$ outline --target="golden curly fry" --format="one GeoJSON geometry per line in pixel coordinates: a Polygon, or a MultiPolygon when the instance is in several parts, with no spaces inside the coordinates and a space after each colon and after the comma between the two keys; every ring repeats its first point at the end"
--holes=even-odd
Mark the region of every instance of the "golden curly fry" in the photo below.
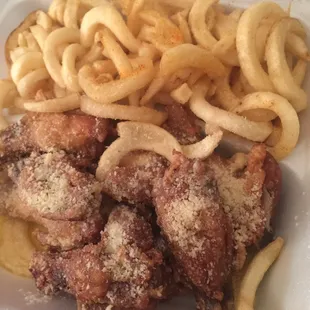
{"type": "Polygon", "coordinates": [[[211,33],[206,22],[206,15],[208,11],[213,4],[218,2],[218,0],[196,0],[193,5],[189,14],[189,23],[194,36],[197,42],[202,46],[208,50],[211,51],[213,47],[217,42],[217,41],[211,33]]]}
{"type": "Polygon", "coordinates": [[[17,84],[17,88],[19,93],[22,98],[29,99],[33,98],[37,91],[42,88],[44,84],[50,77],[49,73],[48,72],[45,68],[39,68],[27,74],[22,78],[21,78],[17,84]]]}
{"type": "Polygon", "coordinates": [[[80,85],[86,94],[95,101],[105,104],[115,102],[124,98],[136,91],[148,85],[153,78],[155,74],[154,66],[151,60],[140,58],[136,58],[138,59],[132,60],[133,70],[129,75],[118,80],[111,80],[112,78],[110,74],[110,78],[106,76],[109,79],[104,79],[102,83],[99,79],[94,69],[88,65],[84,66],[78,73],[80,85]]]}
{"type": "Polygon", "coordinates": [[[83,91],[79,84],[78,77],[78,71],[76,67],[76,63],[78,58],[82,58],[85,54],[86,53],[86,49],[81,45],[77,43],[68,46],[64,51],[62,59],[62,72],[61,70],[63,80],[66,87],[69,91],[75,92],[79,92],[83,91]]]}
{"type": "Polygon", "coordinates": [[[221,106],[224,110],[231,111],[239,105],[240,105],[241,101],[232,91],[230,85],[230,80],[231,72],[232,68],[229,68],[228,71],[227,75],[223,78],[219,78],[214,80],[214,83],[216,88],[215,92],[217,101],[219,102],[221,106]]]}
{"type": "Polygon", "coordinates": [[[67,28],[63,28],[57,29],[50,33],[46,40],[43,52],[43,56],[46,68],[50,74],[52,78],[60,87],[65,88],[65,83],[62,76],[62,67],[59,60],[57,53],[57,48],[60,46],[65,44],[78,43],[80,42],[80,34],[79,30],[71,28],[67,28]]]}
{"type": "Polygon", "coordinates": [[[29,111],[41,113],[59,113],[77,109],[80,107],[80,96],[77,94],[72,94],[65,97],[40,101],[27,101],[23,103],[23,106],[26,111],[29,111]]]}
{"type": "Polygon", "coordinates": [[[41,51],[43,51],[44,45],[48,35],[48,33],[43,27],[39,25],[37,25],[30,27],[30,30],[32,34],[39,46],[41,51]]]}
{"type": "Polygon", "coordinates": [[[40,69],[45,67],[45,64],[43,60],[43,56],[41,52],[28,52],[23,55],[17,59],[17,61],[12,65],[11,72],[11,77],[15,84],[17,85],[18,83],[25,75],[34,70],[40,69]]]}
{"type": "Polygon", "coordinates": [[[156,48],[162,52],[166,51],[173,47],[184,43],[184,39],[182,33],[178,27],[168,18],[162,15],[158,12],[154,10],[145,10],[139,13],[139,17],[146,23],[154,27],[146,26],[143,28],[149,30],[143,36],[140,32],[139,38],[140,37],[147,41],[152,43],[156,48]]]}
{"type": "Polygon", "coordinates": [[[78,23],[78,13],[80,2],[80,0],[66,0],[66,4],[63,18],[65,27],[78,29],[79,28],[78,23]]]}
{"type": "Polygon", "coordinates": [[[119,120],[125,120],[141,122],[145,123],[149,123],[160,126],[165,122],[167,118],[167,114],[164,112],[157,111],[153,109],[145,107],[129,106],[118,104],[103,104],[96,102],[85,96],[81,97],[81,109],[84,113],[98,117],[119,120]]]}
{"type": "Polygon", "coordinates": [[[268,75],[261,66],[259,56],[257,50],[257,45],[255,33],[257,33],[261,20],[273,14],[282,17],[286,16],[286,14],[278,4],[270,2],[260,2],[249,7],[242,15],[238,25],[236,39],[236,43],[240,65],[245,76],[253,88],[257,91],[274,91],[274,87],[268,75]]]}
{"type": "Polygon", "coordinates": [[[204,99],[205,95],[208,90],[211,81],[202,80],[196,87],[190,101],[190,108],[196,116],[202,119],[207,123],[212,123],[224,129],[234,133],[240,136],[253,141],[261,142],[265,141],[272,131],[272,127],[271,123],[265,122],[260,123],[248,120],[243,117],[231,112],[220,109],[211,105],[204,99]]]}
{"type": "Polygon", "coordinates": [[[235,111],[238,113],[249,110],[256,109],[265,109],[269,110],[273,112],[280,118],[282,127],[282,131],[281,136],[277,144],[273,147],[269,148],[269,152],[278,160],[282,159],[289,155],[294,149],[298,141],[299,136],[300,126],[298,116],[296,112],[289,102],[284,98],[279,95],[273,93],[267,92],[258,92],[246,96],[242,101],[242,103],[235,111]]]}
{"type": "Polygon", "coordinates": [[[258,253],[254,258],[250,264],[241,282],[240,287],[240,291],[238,295],[236,306],[236,310],[254,310],[254,304],[256,291],[265,274],[273,263],[278,257],[282,249],[284,242],[282,238],[278,238],[272,242],[265,248],[258,253]]]}
{"type": "MultiPolygon", "coordinates": [[[[182,146],[182,150],[184,154],[187,158],[191,158],[193,159],[197,158],[204,159],[210,156],[218,146],[222,138],[223,134],[219,127],[215,127],[217,128],[209,135],[202,140],[194,144],[188,145],[184,145],[182,146]]],[[[207,132],[209,130],[206,130],[206,134],[207,132]]]]}
{"type": "Polygon", "coordinates": [[[273,28],[267,42],[266,51],[266,57],[269,75],[272,82],[277,92],[281,95],[289,100],[297,112],[304,110],[307,106],[307,96],[304,90],[296,83],[289,67],[287,63],[285,51],[285,44],[287,36],[289,32],[300,31],[302,26],[296,19],[286,18],[278,22],[273,28]]]}
{"type": "Polygon", "coordinates": [[[103,181],[106,175],[113,167],[117,166],[123,157],[130,152],[136,150],[143,150],[156,152],[171,161],[172,160],[173,150],[182,151],[181,147],[177,140],[169,133],[165,130],[152,124],[133,122],[122,122],[117,125],[120,138],[113,142],[103,154],[100,159],[96,173],[96,178],[103,181]]]}
{"type": "Polygon", "coordinates": [[[111,30],[111,31],[121,43],[133,53],[138,52],[140,46],[140,42],[135,38],[128,28],[123,19],[121,15],[113,5],[106,1],[102,1],[103,4],[90,10],[90,11],[86,13],[83,19],[80,30],[81,32],[81,42],[85,47],[89,47],[93,44],[94,40],[95,34],[99,25],[103,25],[111,30]]]}

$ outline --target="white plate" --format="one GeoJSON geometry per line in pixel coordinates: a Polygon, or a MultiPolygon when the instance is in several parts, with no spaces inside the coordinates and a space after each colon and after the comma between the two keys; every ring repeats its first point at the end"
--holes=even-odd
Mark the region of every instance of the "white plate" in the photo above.
{"type": "MultiPolygon", "coordinates": [[[[310,198],[309,186],[310,182],[310,167],[306,160],[310,158],[310,109],[301,116],[302,128],[300,142],[293,154],[282,164],[283,178],[283,192],[281,202],[278,209],[276,233],[284,238],[286,242],[285,248],[280,258],[262,284],[257,301],[256,310],[310,310],[310,207],[308,202],[310,198]]],[[[68,310],[75,309],[75,304],[72,300],[62,297],[49,300],[41,296],[36,290],[32,281],[13,276],[4,270],[0,270],[0,310],[15,310],[28,309],[53,310],[57,309],[68,310]]],[[[30,12],[37,9],[46,9],[51,1],[47,0],[0,0],[1,4],[0,23],[0,46],[3,48],[8,35],[23,19],[30,12]]],[[[310,0],[297,0],[292,2],[291,14],[302,21],[310,34],[310,0]]],[[[194,309],[194,304],[189,300],[178,299],[164,305],[159,309],[185,309],[194,309]]],[[[255,1],[250,0],[222,1],[228,5],[244,7],[255,1]]],[[[5,63],[3,49],[0,55],[0,77],[6,77],[7,69],[5,63]]],[[[284,8],[288,8],[290,0],[277,0],[284,8]]],[[[305,86],[310,97],[310,77],[306,78],[305,86]]]]}

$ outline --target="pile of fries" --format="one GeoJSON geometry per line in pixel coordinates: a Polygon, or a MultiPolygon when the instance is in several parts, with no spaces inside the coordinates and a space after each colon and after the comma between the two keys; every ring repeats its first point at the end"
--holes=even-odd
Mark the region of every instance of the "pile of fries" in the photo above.
{"type": "MultiPolygon", "coordinates": [[[[163,134],[170,142],[166,147],[181,150],[190,156],[207,157],[220,142],[225,131],[230,132],[251,141],[266,143],[271,153],[279,160],[290,154],[297,144],[299,135],[299,120],[297,114],[307,107],[307,96],[301,85],[305,76],[309,52],[305,42],[305,30],[300,22],[293,18],[278,5],[271,2],[258,3],[244,10],[236,9],[229,13],[215,0],[186,0],[182,1],[162,0],[116,0],[112,3],[105,0],[54,0],[47,13],[40,11],[32,12],[9,37],[6,43],[6,59],[11,79],[1,81],[0,102],[2,108],[8,108],[10,113],[18,113],[22,111],[47,112],[63,112],[79,108],[87,114],[107,118],[153,124],[151,131],[159,137],[163,134]],[[188,106],[203,121],[217,128],[205,142],[184,149],[167,133],[157,128],[168,118],[159,106],[177,103],[188,106]]],[[[145,149],[150,142],[142,139],[139,148],[145,149]]],[[[124,149],[131,149],[133,145],[124,138],[124,149]]],[[[0,127],[5,128],[9,123],[1,116],[0,127]]],[[[152,150],[160,153],[164,140],[152,150]]],[[[140,131],[144,130],[145,124],[135,124],[140,131]]],[[[98,173],[102,178],[105,172],[103,167],[98,173]]]]}
{"type": "MultiPolygon", "coordinates": [[[[266,143],[269,152],[280,161],[293,151],[299,139],[299,113],[307,107],[307,96],[301,86],[305,76],[310,55],[305,42],[306,34],[301,23],[278,5],[271,2],[256,3],[245,10],[238,9],[228,12],[215,0],[116,0],[112,2],[105,0],[53,0],[48,12],[38,11],[31,13],[9,37],[5,45],[6,59],[9,70],[9,79],[0,82],[0,105],[11,113],[20,113],[26,111],[52,113],[79,109],[87,114],[99,117],[127,121],[118,123],[119,138],[102,155],[96,174],[99,180],[103,180],[109,170],[118,164],[124,155],[133,150],[147,150],[156,152],[170,160],[174,149],[191,158],[207,158],[221,142],[226,131],[251,141],[266,143]],[[206,138],[195,144],[183,146],[169,133],[160,127],[168,117],[161,107],[176,103],[189,107],[196,116],[204,122],[206,138]]],[[[252,276],[247,274],[240,292],[241,300],[252,276]]],[[[265,271],[279,253],[282,243],[277,247],[265,271]]],[[[4,129],[8,124],[5,116],[0,117],[0,128],[4,129]]],[[[252,309],[254,296],[249,307],[241,306],[237,309],[252,309]]]]}

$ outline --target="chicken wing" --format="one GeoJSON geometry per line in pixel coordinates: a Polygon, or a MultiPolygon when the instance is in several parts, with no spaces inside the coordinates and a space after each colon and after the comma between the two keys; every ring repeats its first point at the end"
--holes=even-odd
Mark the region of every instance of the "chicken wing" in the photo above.
{"type": "Polygon", "coordinates": [[[248,155],[242,154],[237,154],[230,159],[226,159],[216,154],[214,154],[206,160],[207,169],[213,173],[217,182],[217,186],[224,205],[224,210],[231,220],[233,228],[233,234],[236,252],[235,267],[241,270],[246,258],[246,247],[259,242],[263,236],[265,229],[269,227],[270,218],[272,217],[273,210],[279,198],[281,183],[281,171],[278,165],[271,155],[267,153],[264,145],[255,145],[248,155]]]}
{"type": "Polygon", "coordinates": [[[34,151],[48,151],[52,149],[63,150],[83,158],[90,160],[97,158],[101,155],[104,149],[103,143],[107,135],[108,129],[108,121],[90,116],[74,114],[34,113],[27,113],[19,122],[13,124],[0,133],[0,141],[1,147],[0,160],[4,161],[17,158],[22,155],[27,155],[34,151]]]}
{"type": "Polygon", "coordinates": [[[166,160],[162,157],[152,152],[133,152],[124,158],[120,166],[113,169],[109,172],[103,184],[103,191],[114,199],[120,202],[123,201],[136,205],[140,204],[147,205],[152,203],[152,191],[155,180],[163,177],[167,164],[166,160]]]}
{"type": "Polygon", "coordinates": [[[154,248],[154,242],[151,227],[134,209],[126,206],[118,206],[111,213],[100,242],[96,245],[88,245],[81,249],[60,253],[36,253],[33,258],[30,269],[35,279],[37,287],[46,294],[51,294],[61,291],[65,291],[75,296],[79,302],[86,305],[99,304],[92,307],[84,307],[91,309],[100,309],[100,304],[111,305],[117,308],[126,309],[147,309],[154,300],[166,298],[166,289],[163,260],[162,254],[154,248]]]}
{"type": "Polygon", "coordinates": [[[10,181],[6,182],[1,185],[1,202],[0,213],[34,222],[46,228],[47,231],[37,231],[37,237],[42,243],[51,247],[66,249],[82,246],[86,243],[96,240],[100,235],[100,231],[102,227],[102,219],[100,214],[101,200],[101,185],[96,181],[94,176],[90,174],[80,172],[72,165],[69,158],[63,153],[52,152],[42,155],[33,152],[30,157],[8,165],[8,176],[10,181]]]}
{"type": "Polygon", "coordinates": [[[200,129],[195,123],[196,116],[188,109],[184,107],[179,104],[175,104],[171,105],[167,105],[165,108],[168,115],[168,120],[164,123],[162,127],[172,134],[179,142],[181,144],[186,145],[198,142],[201,138],[200,129]]]}
{"type": "Polygon", "coordinates": [[[173,161],[170,167],[166,172],[164,178],[156,183],[153,192],[158,219],[158,223],[167,239],[177,262],[193,287],[201,291],[211,298],[219,300],[223,298],[222,288],[230,273],[232,264],[233,244],[230,223],[220,203],[215,182],[211,175],[206,171],[204,162],[199,160],[189,160],[179,153],[175,153],[173,161]]]}

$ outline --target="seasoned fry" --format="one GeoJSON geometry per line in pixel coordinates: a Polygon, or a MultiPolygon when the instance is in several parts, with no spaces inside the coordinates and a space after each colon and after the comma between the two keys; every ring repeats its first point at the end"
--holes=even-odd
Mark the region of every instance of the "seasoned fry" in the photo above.
{"type": "Polygon", "coordinates": [[[268,75],[261,66],[256,47],[256,36],[254,35],[257,31],[260,21],[272,14],[283,17],[287,15],[278,4],[270,2],[261,2],[253,5],[244,12],[240,19],[238,26],[236,39],[236,43],[240,65],[245,76],[253,88],[257,91],[274,91],[274,87],[268,75]]]}
{"type": "Polygon", "coordinates": [[[31,51],[30,50],[30,49],[23,47],[18,47],[16,48],[10,52],[10,58],[13,63],[17,61],[17,59],[24,55],[25,54],[31,51]]]}
{"type": "Polygon", "coordinates": [[[43,27],[39,25],[35,25],[35,26],[30,27],[30,30],[32,34],[39,46],[41,51],[43,51],[45,42],[47,38],[48,34],[48,33],[43,27]]]}
{"type": "Polygon", "coordinates": [[[268,138],[265,143],[270,147],[274,147],[279,141],[281,137],[282,133],[282,127],[280,118],[277,118],[273,123],[273,130],[271,134],[268,138]]]}
{"type": "Polygon", "coordinates": [[[239,61],[235,43],[236,39],[236,35],[238,23],[242,13],[242,10],[236,9],[228,15],[224,14],[220,11],[217,15],[216,22],[214,26],[214,32],[219,40],[212,48],[212,53],[216,56],[220,58],[224,63],[230,66],[239,66],[239,61]]]}
{"type": "Polygon", "coordinates": [[[80,85],[86,94],[92,99],[101,103],[110,103],[115,102],[126,97],[132,93],[146,86],[153,78],[155,74],[153,65],[151,60],[141,58],[137,58],[133,64],[133,69],[132,73],[124,78],[117,80],[113,80],[113,81],[109,78],[102,83],[96,79],[95,73],[93,68],[88,65],[84,66],[79,72],[79,81],[80,85]]]}
{"type": "Polygon", "coordinates": [[[36,13],[36,17],[37,25],[42,27],[42,28],[48,32],[52,29],[53,25],[53,21],[49,15],[42,11],[37,11],[36,13]]]}
{"type": "Polygon", "coordinates": [[[62,68],[59,60],[57,56],[56,50],[60,45],[74,43],[79,43],[80,39],[80,33],[78,29],[68,28],[62,28],[55,30],[49,34],[46,40],[44,47],[43,54],[44,62],[47,70],[52,78],[60,87],[65,88],[65,83],[62,76],[62,68]]]}
{"type": "MultiPolygon", "coordinates": [[[[217,127],[213,132],[202,140],[194,144],[190,145],[186,145],[182,146],[182,150],[185,156],[189,158],[197,158],[204,159],[211,155],[219,144],[222,138],[223,134],[223,132],[217,127]]],[[[209,132],[207,128],[206,133],[209,132]]]]}
{"type": "Polygon", "coordinates": [[[12,63],[12,62],[10,58],[10,52],[19,46],[18,43],[18,38],[20,34],[36,23],[37,16],[37,12],[39,12],[40,11],[35,11],[31,13],[30,13],[25,19],[9,36],[5,44],[5,55],[7,64],[9,68],[9,70],[12,63]]]}
{"type": "Polygon", "coordinates": [[[142,10],[145,3],[145,0],[135,0],[130,13],[128,16],[127,21],[127,25],[129,29],[134,36],[137,36],[140,30],[141,26],[141,22],[139,19],[138,15],[141,10],[142,10]]]}
{"type": "Polygon", "coordinates": [[[162,15],[158,12],[154,10],[145,10],[139,13],[140,18],[146,23],[154,27],[150,28],[144,25],[144,29],[148,30],[146,34],[144,35],[140,33],[140,37],[152,43],[156,48],[162,52],[164,52],[180,44],[184,43],[184,39],[182,34],[179,28],[168,18],[162,15]]]}
{"type": "Polygon", "coordinates": [[[96,177],[100,180],[104,180],[105,176],[113,167],[117,166],[122,158],[131,151],[138,150],[143,150],[156,152],[171,161],[172,160],[173,150],[180,151],[181,153],[181,147],[175,138],[165,130],[161,128],[151,124],[132,122],[124,122],[118,124],[118,130],[120,138],[111,144],[101,157],[98,166],[96,173],[96,177]]]}
{"type": "MultiPolygon", "coordinates": [[[[183,10],[185,11],[179,12],[170,18],[178,25],[178,26],[183,36],[184,42],[184,43],[188,43],[192,44],[193,42],[192,36],[191,33],[190,28],[187,21],[188,10],[183,10]]],[[[208,26],[210,30],[212,28],[209,24],[208,26]]],[[[210,17],[210,23],[212,23],[212,19],[210,17]]]]}
{"type": "Polygon", "coordinates": [[[222,108],[227,111],[231,111],[235,108],[240,105],[241,101],[240,100],[232,91],[229,82],[232,68],[230,68],[226,76],[227,77],[215,79],[214,82],[216,89],[215,91],[216,97],[222,108]]]}
{"type": "Polygon", "coordinates": [[[77,94],[72,94],[65,97],[60,98],[34,102],[27,101],[23,103],[23,106],[26,111],[38,112],[43,113],[59,113],[77,109],[80,107],[80,96],[77,94]]]}
{"type": "Polygon", "coordinates": [[[299,120],[297,114],[289,102],[284,98],[276,94],[272,93],[262,92],[257,92],[259,93],[254,93],[247,96],[242,100],[242,103],[236,110],[237,113],[247,110],[258,109],[265,109],[270,110],[277,114],[281,120],[282,128],[282,132],[281,137],[278,142],[275,146],[269,149],[269,151],[277,160],[281,160],[291,153],[295,147],[298,141],[299,135],[299,120]]]}
{"type": "Polygon", "coordinates": [[[118,120],[127,120],[140,122],[147,123],[151,123],[159,126],[163,124],[167,118],[167,114],[164,112],[160,112],[146,107],[128,106],[117,104],[104,104],[98,103],[94,101],[87,97],[83,96],[81,99],[81,109],[84,113],[98,117],[104,118],[108,118],[118,120]]]}
{"type": "MultiPolygon", "coordinates": [[[[286,45],[287,50],[293,54],[294,55],[304,60],[309,61],[310,61],[310,57],[309,50],[303,38],[296,34],[291,31],[287,36],[286,45]]],[[[300,35],[300,33],[305,34],[305,30],[303,28],[301,24],[298,20],[295,20],[296,24],[295,30],[293,31],[297,31],[300,35]]]]}
{"type": "Polygon", "coordinates": [[[62,25],[64,25],[64,14],[66,6],[66,0],[53,0],[52,4],[50,6],[48,11],[48,15],[54,20],[55,20],[61,24],[62,25]]]}
{"type": "Polygon", "coordinates": [[[128,28],[123,19],[121,15],[116,9],[113,5],[106,1],[102,1],[103,4],[90,10],[90,11],[86,13],[83,19],[80,30],[81,32],[81,42],[85,47],[89,47],[93,44],[94,40],[95,34],[99,25],[103,25],[111,30],[112,32],[121,43],[133,53],[138,52],[140,46],[140,42],[135,38],[128,28]]]}
{"type": "Polygon", "coordinates": [[[284,242],[282,238],[278,238],[271,243],[265,248],[258,253],[254,258],[250,264],[242,280],[240,287],[240,291],[236,308],[236,310],[243,310],[247,309],[249,310],[254,309],[254,303],[256,291],[265,274],[270,267],[278,257],[282,249],[284,242]]]}
{"type": "Polygon", "coordinates": [[[160,91],[168,80],[171,75],[175,73],[179,70],[187,68],[196,68],[200,69],[203,73],[207,74],[211,78],[216,78],[225,76],[226,72],[225,68],[222,63],[209,52],[197,46],[190,44],[183,44],[170,49],[163,54],[160,62],[160,66],[159,71],[147,90],[145,94],[142,98],[140,104],[144,105],[148,103],[156,93],[160,91]]]}
{"type": "Polygon", "coordinates": [[[139,57],[143,57],[148,58],[154,60],[152,61],[158,60],[159,56],[159,51],[151,44],[150,44],[143,42],[141,45],[140,49],[139,50],[139,54],[138,52],[139,57]]]}
{"type": "Polygon", "coordinates": [[[192,97],[190,101],[190,107],[192,111],[196,114],[196,116],[202,119],[207,123],[210,122],[217,125],[222,128],[232,132],[240,136],[248,139],[253,141],[262,142],[270,135],[272,131],[272,127],[271,123],[265,122],[262,123],[250,121],[240,116],[228,111],[223,110],[213,106],[207,102],[204,98],[205,92],[209,89],[206,81],[204,83],[200,83],[200,85],[197,85],[192,97]]]}
{"type": "Polygon", "coordinates": [[[66,0],[66,4],[64,14],[64,23],[65,27],[78,29],[78,11],[80,3],[80,0],[66,0]]]}
{"type": "Polygon", "coordinates": [[[23,55],[17,59],[17,61],[12,65],[11,72],[11,77],[15,84],[19,84],[17,83],[28,73],[34,70],[44,68],[45,66],[43,59],[43,56],[41,52],[28,52],[23,55]]]}
{"type": "Polygon", "coordinates": [[[295,30],[299,32],[301,25],[296,19],[286,18],[276,24],[269,37],[266,48],[266,58],[268,66],[269,75],[272,82],[278,93],[288,99],[298,113],[307,107],[307,96],[305,92],[295,81],[286,61],[285,48],[286,37],[289,32],[295,30]]]}
{"type": "Polygon", "coordinates": [[[65,85],[67,89],[73,92],[79,92],[83,91],[79,84],[78,77],[78,71],[76,67],[76,63],[78,58],[82,58],[85,54],[86,53],[86,49],[81,45],[77,43],[68,46],[64,51],[62,59],[62,72],[61,70],[63,80],[65,85]]]}
{"type": "Polygon", "coordinates": [[[205,21],[206,15],[209,9],[213,4],[218,2],[218,0],[196,0],[193,5],[191,10],[189,14],[189,23],[194,36],[197,42],[202,46],[208,50],[211,51],[213,47],[217,42],[217,41],[211,33],[205,21]]]}
{"type": "Polygon", "coordinates": [[[210,78],[216,78],[225,76],[226,73],[223,64],[209,52],[197,46],[190,44],[183,44],[176,47],[170,49],[163,54],[160,64],[160,74],[163,76],[169,76],[178,70],[190,67],[197,68],[204,71],[210,78]]]}
{"type": "Polygon", "coordinates": [[[26,42],[25,46],[29,48],[32,51],[41,51],[40,47],[38,43],[33,35],[33,34],[28,31],[25,31],[23,34],[25,42],[26,42]]]}
{"type": "Polygon", "coordinates": [[[83,67],[83,66],[87,64],[91,64],[98,60],[99,60],[103,59],[102,48],[96,44],[94,44],[81,60],[77,63],[76,67],[79,69],[83,67]]]}
{"type": "Polygon", "coordinates": [[[18,91],[21,97],[26,98],[24,99],[29,99],[33,98],[36,92],[43,86],[43,82],[44,82],[50,78],[50,76],[48,72],[45,68],[39,68],[27,74],[18,81],[17,86],[18,91]]]}
{"type": "Polygon", "coordinates": [[[102,43],[105,48],[106,52],[110,55],[110,57],[120,76],[120,78],[126,77],[126,76],[130,75],[133,70],[133,68],[130,62],[128,57],[121,47],[116,41],[111,32],[107,29],[106,29],[99,33],[102,43]]]}

